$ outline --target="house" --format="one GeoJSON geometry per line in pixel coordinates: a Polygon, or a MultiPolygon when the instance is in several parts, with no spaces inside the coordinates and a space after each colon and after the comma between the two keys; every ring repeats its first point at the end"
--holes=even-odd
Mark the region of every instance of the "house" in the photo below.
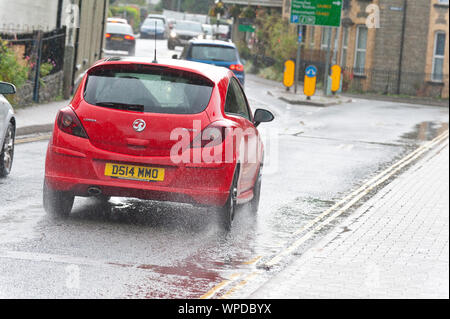
{"type": "Polygon", "coordinates": [[[307,26],[304,44],[304,57],[317,56],[325,56],[312,53],[325,50],[330,36],[332,45],[334,61],[344,69],[344,83],[350,90],[367,91],[388,94],[401,94],[449,98],[449,48],[448,44],[449,12],[449,0],[417,0],[413,1],[401,0],[345,0],[343,6],[341,28],[330,28],[315,26],[307,26]],[[378,14],[378,25],[368,21],[369,15],[378,14]]]}

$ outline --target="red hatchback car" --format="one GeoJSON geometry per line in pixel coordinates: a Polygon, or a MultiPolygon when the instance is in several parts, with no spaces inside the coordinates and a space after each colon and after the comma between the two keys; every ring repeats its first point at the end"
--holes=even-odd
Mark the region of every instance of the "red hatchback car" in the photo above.
{"type": "Polygon", "coordinates": [[[269,111],[259,109],[252,114],[243,89],[231,70],[205,64],[176,60],[169,60],[151,64],[147,59],[131,58],[108,58],[100,61],[90,68],[81,82],[70,105],[60,110],[57,116],[52,137],[47,149],[43,198],[46,211],[55,216],[67,216],[72,209],[75,196],[93,196],[105,199],[115,196],[188,203],[214,207],[220,215],[220,221],[227,230],[231,227],[236,205],[249,203],[253,211],[258,211],[264,153],[260,136],[256,128],[259,123],[272,121],[274,117],[269,111]]]}

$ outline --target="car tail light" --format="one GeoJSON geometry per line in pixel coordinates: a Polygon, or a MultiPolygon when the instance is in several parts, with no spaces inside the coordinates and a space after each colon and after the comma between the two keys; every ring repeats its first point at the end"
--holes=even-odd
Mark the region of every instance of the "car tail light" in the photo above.
{"type": "Polygon", "coordinates": [[[64,132],[71,135],[77,136],[83,138],[88,138],[88,137],[80,121],[75,113],[70,106],[59,111],[57,118],[57,124],[59,129],[64,132]]]}
{"type": "Polygon", "coordinates": [[[107,33],[105,35],[106,38],[111,38],[111,34],[107,33]]]}
{"type": "Polygon", "coordinates": [[[134,40],[135,38],[134,37],[129,35],[125,35],[124,39],[125,38],[127,40],[134,40]]]}
{"type": "Polygon", "coordinates": [[[199,135],[195,137],[191,144],[191,148],[196,148],[213,147],[221,144],[224,142],[227,135],[231,129],[219,123],[213,123],[205,128],[199,135]]]}
{"type": "Polygon", "coordinates": [[[244,66],[240,64],[236,64],[234,65],[230,65],[229,69],[230,67],[230,71],[231,70],[239,72],[243,72],[244,70],[244,66]]]}

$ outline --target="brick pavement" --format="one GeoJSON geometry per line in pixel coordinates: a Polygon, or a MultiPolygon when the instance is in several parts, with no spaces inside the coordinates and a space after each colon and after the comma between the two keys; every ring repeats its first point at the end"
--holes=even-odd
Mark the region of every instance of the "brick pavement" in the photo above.
{"type": "Polygon", "coordinates": [[[252,294],[249,298],[449,298],[449,150],[448,141],[440,145],[382,189],[373,197],[367,201],[318,243],[252,294]]]}

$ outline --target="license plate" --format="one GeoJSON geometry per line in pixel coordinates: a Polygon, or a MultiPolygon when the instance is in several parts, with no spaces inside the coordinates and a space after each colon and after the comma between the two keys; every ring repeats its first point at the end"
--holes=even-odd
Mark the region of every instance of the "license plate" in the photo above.
{"type": "Polygon", "coordinates": [[[112,37],[111,40],[116,41],[122,41],[125,39],[118,37],[112,37]]]}
{"type": "Polygon", "coordinates": [[[159,168],[148,167],[129,165],[121,165],[117,164],[107,163],[105,167],[105,176],[122,179],[132,180],[147,181],[152,181],[160,182],[164,181],[165,175],[165,169],[159,168]]]}

